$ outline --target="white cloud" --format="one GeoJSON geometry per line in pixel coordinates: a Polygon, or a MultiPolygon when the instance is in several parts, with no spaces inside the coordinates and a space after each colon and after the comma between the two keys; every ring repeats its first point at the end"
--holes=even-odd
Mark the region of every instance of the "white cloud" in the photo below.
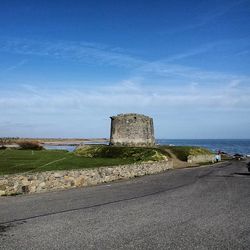
{"type": "Polygon", "coordinates": [[[148,109],[152,111],[162,107],[166,108],[171,107],[189,106],[195,108],[195,107],[206,108],[225,108],[235,110],[245,108],[250,109],[250,100],[249,96],[250,92],[250,87],[239,87],[240,81],[233,81],[227,85],[214,87],[202,86],[195,82],[180,86],[147,86],[127,80],[119,84],[100,87],[86,88],[77,88],[73,89],[69,87],[63,90],[46,88],[42,88],[27,86],[15,91],[1,91],[0,96],[1,113],[26,111],[39,113],[70,112],[82,112],[82,110],[107,108],[106,111],[112,113],[113,108],[127,109],[129,107],[132,109],[148,109]]]}
{"type": "MultiPolygon", "coordinates": [[[[235,115],[244,113],[242,129],[246,129],[247,118],[250,113],[250,87],[235,87],[227,86],[215,88],[209,88],[192,82],[184,86],[147,86],[134,83],[128,80],[123,83],[104,87],[82,88],[69,88],[61,90],[46,88],[41,89],[36,87],[24,88],[15,91],[5,90],[0,92],[0,115],[1,119],[0,124],[0,136],[29,136],[74,137],[78,136],[93,137],[104,136],[108,137],[109,129],[109,117],[118,113],[134,112],[146,114],[154,117],[157,128],[157,134],[164,138],[167,136],[166,131],[171,131],[171,137],[181,138],[192,137],[196,136],[193,126],[202,127],[207,119],[211,124],[210,129],[213,130],[212,126],[213,122],[209,116],[213,114],[214,119],[220,120],[220,125],[226,127],[231,126],[232,121],[220,118],[224,116],[230,116],[236,124],[235,115]],[[179,125],[173,126],[179,122],[186,123],[186,132],[176,131],[179,125]],[[186,136],[187,131],[191,134],[186,136]],[[168,130],[165,124],[168,123],[168,130]],[[192,124],[189,120],[193,120],[192,124]]],[[[202,134],[200,130],[200,136],[208,137],[209,129],[202,134]]],[[[214,132],[209,132],[214,136],[214,132]]],[[[241,129],[236,127],[236,130],[241,129]]]]}

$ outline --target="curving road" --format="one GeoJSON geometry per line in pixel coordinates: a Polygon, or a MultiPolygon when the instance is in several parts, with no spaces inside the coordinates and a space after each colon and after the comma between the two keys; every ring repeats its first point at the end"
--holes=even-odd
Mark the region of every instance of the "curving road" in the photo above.
{"type": "Polygon", "coordinates": [[[173,170],[160,174],[100,186],[48,193],[10,197],[0,197],[0,249],[125,249],[250,249],[250,175],[248,175],[245,162],[236,162],[224,163],[214,166],[203,167],[188,169],[173,170]]]}

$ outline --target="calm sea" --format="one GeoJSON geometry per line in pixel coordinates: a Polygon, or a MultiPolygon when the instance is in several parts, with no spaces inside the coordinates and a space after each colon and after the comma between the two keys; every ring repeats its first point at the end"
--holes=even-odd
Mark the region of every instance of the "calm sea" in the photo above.
{"type": "MultiPolygon", "coordinates": [[[[48,150],[66,150],[70,152],[73,152],[76,148],[78,146],[66,145],[50,145],[46,144],[42,146],[44,147],[44,148],[48,150]]],[[[98,143],[100,142],[94,142],[90,143],[88,142],[86,143],[85,144],[85,145],[92,144],[92,145],[94,144],[98,145],[99,144],[108,144],[104,142],[98,143]]]]}
{"type": "Polygon", "coordinates": [[[229,154],[233,154],[237,153],[246,155],[250,155],[250,139],[242,139],[244,140],[236,139],[186,139],[160,139],[156,140],[158,144],[163,145],[187,146],[198,146],[207,148],[215,152],[219,150],[225,152],[229,154]]]}
{"type": "Polygon", "coordinates": [[[43,145],[44,148],[48,150],[66,150],[70,152],[73,152],[75,150],[76,146],[69,146],[65,145],[61,146],[57,145],[43,145]]]}

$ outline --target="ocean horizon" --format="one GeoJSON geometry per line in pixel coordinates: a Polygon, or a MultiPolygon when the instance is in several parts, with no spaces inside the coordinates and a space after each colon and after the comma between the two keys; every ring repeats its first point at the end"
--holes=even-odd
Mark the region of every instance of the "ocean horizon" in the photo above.
{"type": "Polygon", "coordinates": [[[185,146],[196,146],[208,148],[214,152],[219,151],[219,150],[229,154],[236,154],[236,153],[240,154],[249,155],[250,153],[250,139],[156,139],[156,143],[160,145],[164,145],[185,146]]]}

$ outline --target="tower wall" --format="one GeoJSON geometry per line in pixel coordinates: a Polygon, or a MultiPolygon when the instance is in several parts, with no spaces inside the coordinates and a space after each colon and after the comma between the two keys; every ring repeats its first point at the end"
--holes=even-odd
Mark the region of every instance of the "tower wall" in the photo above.
{"type": "Polygon", "coordinates": [[[132,114],[122,114],[115,116],[111,117],[111,127],[110,144],[113,145],[136,146],[151,146],[155,145],[154,130],[153,123],[153,119],[149,117],[144,115],[136,114],[130,113],[132,114]]]}

